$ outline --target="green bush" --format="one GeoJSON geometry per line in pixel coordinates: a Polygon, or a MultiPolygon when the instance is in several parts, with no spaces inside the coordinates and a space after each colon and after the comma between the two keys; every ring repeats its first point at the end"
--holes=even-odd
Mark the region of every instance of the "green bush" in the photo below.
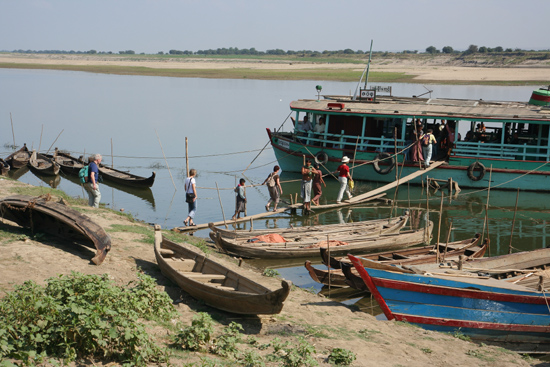
{"type": "Polygon", "coordinates": [[[331,352],[328,358],[329,362],[338,365],[350,365],[355,361],[356,357],[356,356],[352,351],[342,348],[334,348],[331,352]]]}
{"type": "Polygon", "coordinates": [[[206,349],[212,337],[214,330],[214,323],[210,315],[201,311],[193,317],[192,325],[185,328],[175,335],[174,340],[176,344],[180,345],[182,349],[194,351],[197,351],[206,349]]]}
{"type": "Polygon", "coordinates": [[[156,346],[146,331],[144,325],[138,322],[139,318],[151,319],[156,318],[167,320],[176,313],[167,294],[158,291],[152,278],[143,274],[138,275],[139,280],[134,284],[130,283],[126,288],[115,285],[107,275],[88,275],[74,272],[70,275],[63,275],[46,280],[47,285],[43,287],[31,281],[27,281],[8,294],[0,302],[0,356],[22,360],[28,363],[43,361],[47,356],[73,361],[79,358],[95,357],[134,365],[143,366],[150,362],[162,362],[168,359],[166,351],[156,346]]]}

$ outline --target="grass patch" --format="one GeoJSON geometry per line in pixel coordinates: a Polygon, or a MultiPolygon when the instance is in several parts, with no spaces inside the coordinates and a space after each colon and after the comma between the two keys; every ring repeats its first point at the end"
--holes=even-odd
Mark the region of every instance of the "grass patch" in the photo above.
{"type": "Polygon", "coordinates": [[[107,228],[106,227],[106,231],[112,233],[121,232],[140,234],[143,237],[137,241],[149,244],[154,244],[154,230],[149,227],[138,225],[126,225],[114,224],[107,228]]]}

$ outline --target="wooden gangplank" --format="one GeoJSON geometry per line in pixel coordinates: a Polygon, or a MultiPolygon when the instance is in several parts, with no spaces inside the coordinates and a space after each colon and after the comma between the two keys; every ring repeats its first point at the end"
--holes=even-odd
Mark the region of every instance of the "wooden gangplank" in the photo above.
{"type": "Polygon", "coordinates": [[[433,163],[426,169],[421,169],[407,176],[401,178],[397,181],[395,181],[363,194],[355,196],[351,199],[349,201],[353,203],[357,201],[362,202],[366,199],[377,195],[381,193],[391,189],[425,174],[438,167],[445,163],[445,161],[437,161],[433,163]]]}
{"type": "MultiPolygon", "coordinates": [[[[303,204],[302,203],[298,203],[272,211],[261,213],[239,218],[239,219],[214,222],[213,225],[216,226],[228,225],[238,223],[246,222],[282,213],[286,211],[298,209],[302,208],[303,204]]],[[[378,199],[386,195],[385,193],[378,193],[378,194],[369,196],[359,200],[349,200],[338,203],[314,206],[314,210],[325,210],[361,204],[378,199]]],[[[178,227],[172,229],[173,231],[180,232],[194,231],[209,228],[209,223],[204,223],[202,224],[198,224],[194,226],[178,227]]]]}

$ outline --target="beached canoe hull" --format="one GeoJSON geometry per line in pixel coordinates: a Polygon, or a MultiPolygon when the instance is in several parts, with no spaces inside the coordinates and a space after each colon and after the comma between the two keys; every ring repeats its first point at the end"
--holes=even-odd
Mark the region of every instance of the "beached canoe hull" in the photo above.
{"type": "Polygon", "coordinates": [[[178,244],[163,237],[159,226],[155,226],[155,254],[157,262],[163,274],[177,284],[181,289],[195,298],[203,301],[210,306],[228,312],[240,314],[277,314],[282,310],[283,304],[290,291],[290,285],[283,280],[280,288],[273,290],[251,279],[251,274],[246,270],[230,264],[223,264],[212,257],[208,257],[200,250],[194,246],[187,244],[178,244]]]}
{"type": "Polygon", "coordinates": [[[92,262],[99,266],[104,260],[111,247],[111,240],[109,236],[102,227],[95,223],[90,218],[67,206],[56,202],[50,201],[48,197],[34,197],[22,195],[18,195],[0,199],[0,212],[3,218],[14,222],[24,227],[29,228],[35,233],[45,232],[66,240],[87,246],[96,249],[96,255],[92,258],[92,262]]]}
{"type": "Polygon", "coordinates": [[[490,343],[497,343],[511,349],[526,352],[544,352],[550,350],[550,315],[546,298],[542,292],[519,286],[501,280],[443,276],[433,276],[418,274],[409,274],[376,269],[365,268],[359,259],[350,254],[350,259],[364,281],[372,292],[388,319],[408,322],[417,324],[427,329],[451,333],[459,332],[474,339],[490,343]]]}
{"type": "Polygon", "coordinates": [[[15,170],[26,166],[31,156],[31,154],[26,145],[25,143],[24,146],[17,151],[8,156],[5,160],[10,166],[12,170],[15,170]]]}
{"type": "Polygon", "coordinates": [[[38,175],[51,176],[57,176],[60,171],[60,166],[55,162],[43,155],[33,150],[31,157],[28,162],[28,166],[32,172],[38,175]]]}
{"type": "MultiPolygon", "coordinates": [[[[346,241],[347,245],[331,246],[331,254],[338,255],[344,255],[348,253],[360,253],[368,251],[375,251],[405,248],[430,241],[433,224],[430,220],[428,228],[423,228],[419,230],[412,230],[399,233],[387,234],[378,234],[364,235],[363,237],[343,238],[336,236],[330,240],[346,241]]],[[[280,243],[247,244],[235,240],[222,238],[219,234],[214,238],[217,247],[222,251],[235,255],[248,258],[280,259],[289,258],[301,258],[317,256],[320,248],[310,241],[303,243],[298,242],[280,243]]]]}

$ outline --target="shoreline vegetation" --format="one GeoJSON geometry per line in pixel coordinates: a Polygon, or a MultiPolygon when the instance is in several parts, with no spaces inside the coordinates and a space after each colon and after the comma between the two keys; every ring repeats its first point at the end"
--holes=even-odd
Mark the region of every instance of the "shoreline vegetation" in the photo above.
{"type": "MultiPolygon", "coordinates": [[[[350,82],[358,81],[368,61],[368,55],[305,57],[293,55],[256,55],[252,56],[236,55],[138,55],[116,54],[66,54],[18,53],[0,52],[0,68],[63,70],[122,75],[136,75],[170,77],[241,79],[280,80],[324,80],[350,82]]],[[[371,63],[368,82],[377,83],[391,82],[396,83],[507,85],[523,85],[546,86],[550,84],[550,54],[545,52],[523,52],[499,55],[485,54],[462,55],[434,54],[396,54],[390,53],[374,54],[371,63]]]]}

